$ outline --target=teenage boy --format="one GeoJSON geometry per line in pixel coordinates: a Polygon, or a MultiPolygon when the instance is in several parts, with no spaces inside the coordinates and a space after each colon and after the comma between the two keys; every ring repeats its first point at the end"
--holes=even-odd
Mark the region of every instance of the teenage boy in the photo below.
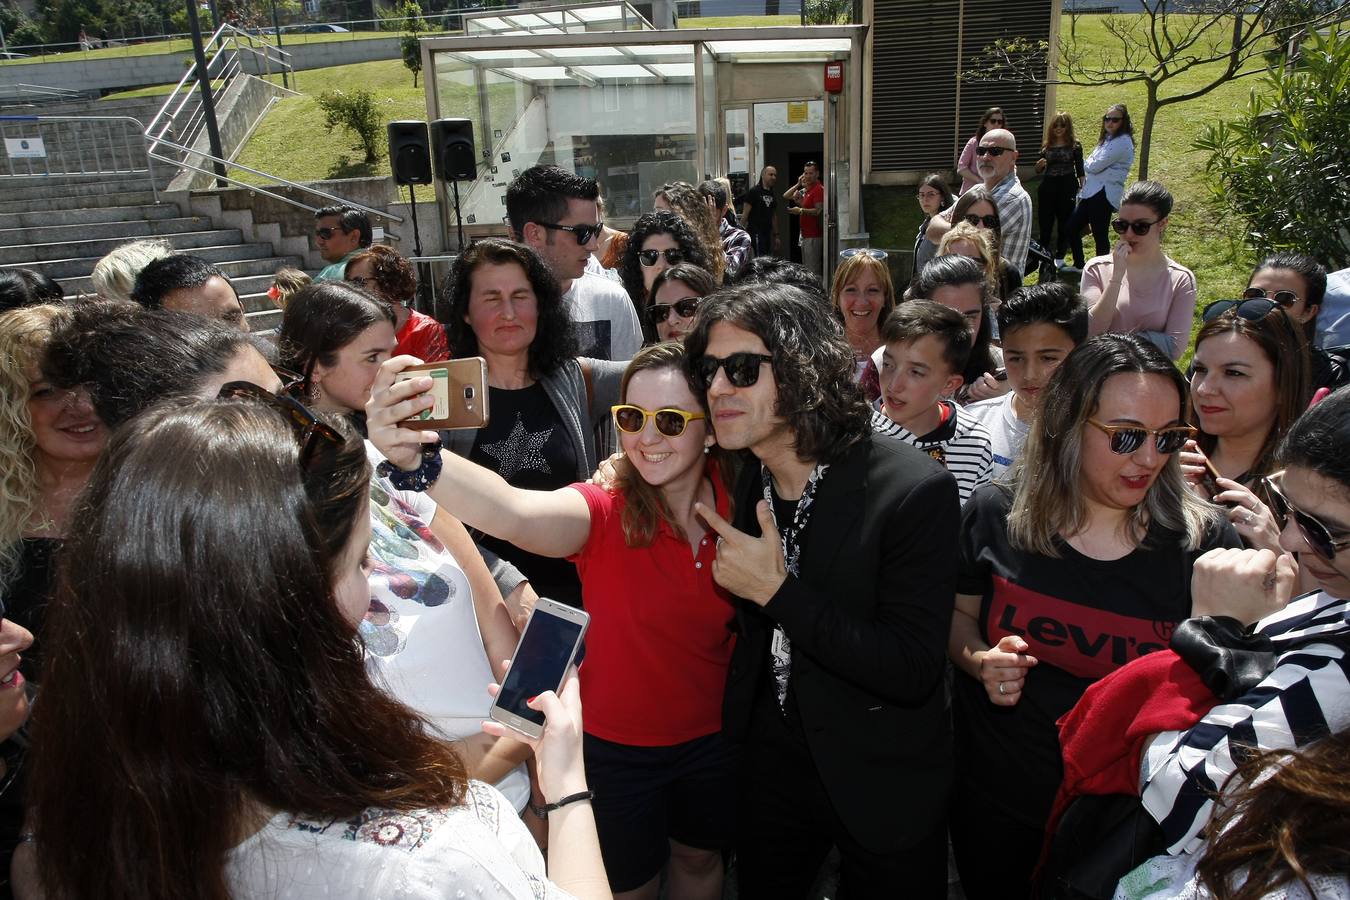
{"type": "Polygon", "coordinates": [[[1072,350],[1086,339],[1088,332],[1088,308],[1079,295],[1066,285],[1055,283],[1021,288],[1004,301],[998,312],[998,321],[1003,341],[1004,362],[1011,391],[1006,395],[970,404],[964,410],[985,426],[990,435],[994,478],[1001,480],[1020,455],[1043,389],[1053,373],[1072,350]]]}
{"type": "Polygon", "coordinates": [[[946,398],[959,389],[974,339],[963,316],[950,307],[928,300],[910,300],[897,307],[882,324],[881,335],[884,342],[880,370],[881,408],[872,415],[872,430],[910,443],[944,465],[957,480],[960,503],[964,504],[975,488],[992,480],[991,434],[969,412],[946,398]]]}

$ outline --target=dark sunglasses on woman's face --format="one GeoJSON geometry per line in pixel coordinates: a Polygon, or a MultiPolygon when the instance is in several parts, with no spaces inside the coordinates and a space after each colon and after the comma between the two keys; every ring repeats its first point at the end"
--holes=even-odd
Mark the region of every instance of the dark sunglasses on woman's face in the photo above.
{"type": "Polygon", "coordinates": [[[963,214],[963,220],[973,226],[978,227],[982,226],[988,229],[995,229],[1000,224],[996,215],[985,215],[981,216],[971,213],[963,214]]]}
{"type": "Polygon", "coordinates": [[[1157,453],[1165,455],[1171,454],[1181,450],[1186,441],[1195,436],[1196,428],[1188,425],[1176,425],[1158,429],[1146,429],[1139,426],[1106,424],[1090,418],[1088,422],[1108,435],[1110,452],[1121,455],[1129,455],[1140,449],[1149,436],[1153,436],[1157,453]]]}
{"type": "Polygon", "coordinates": [[[1104,123],[1118,123],[1123,121],[1123,116],[1118,116],[1104,115],[1102,118],[1104,123]]]}
{"type": "Polygon", "coordinates": [[[1243,291],[1242,298],[1247,299],[1268,299],[1285,308],[1291,307],[1302,299],[1292,291],[1282,290],[1271,292],[1258,287],[1249,287],[1243,291]]]}
{"type": "Polygon", "coordinates": [[[678,248],[671,248],[666,250],[644,249],[638,253],[639,262],[645,267],[655,266],[663,255],[668,264],[672,266],[677,265],[684,260],[684,253],[678,248]]]}
{"type": "Polygon", "coordinates": [[[672,304],[652,304],[647,311],[649,321],[654,327],[667,319],[669,312],[673,309],[677,316],[688,319],[694,316],[702,298],[698,297],[686,297],[678,300],[672,304]]]}
{"type": "Polygon", "coordinates": [[[761,365],[773,363],[773,356],[750,352],[738,352],[723,358],[704,356],[697,360],[694,367],[693,379],[697,388],[702,391],[707,391],[715,379],[719,369],[724,371],[729,382],[736,388],[745,388],[755,385],[760,377],[761,365]]]}
{"type": "Polygon", "coordinates": [[[684,433],[689,421],[705,418],[705,414],[692,412],[676,408],[664,408],[652,411],[631,404],[613,405],[612,412],[616,426],[622,431],[629,434],[640,434],[645,427],[648,418],[653,419],[658,432],[668,437],[677,437],[684,433]]]}
{"type": "Polygon", "coordinates": [[[218,399],[246,399],[264,403],[283,414],[296,433],[301,445],[299,462],[302,468],[307,468],[313,460],[321,446],[340,447],[345,441],[341,434],[327,424],[320,421],[311,411],[298,401],[288,396],[275,394],[251,382],[236,381],[224,384],[218,394],[218,399]]]}
{"type": "Polygon", "coordinates": [[[1276,301],[1263,298],[1240,300],[1221,300],[1210,303],[1202,310],[1202,322],[1208,322],[1231,311],[1237,316],[1252,321],[1259,321],[1281,306],[1276,301]]]}
{"type": "Polygon", "coordinates": [[[1260,480],[1270,500],[1270,505],[1277,521],[1282,530],[1286,525],[1288,519],[1291,515],[1303,538],[1316,555],[1327,562],[1333,562],[1337,552],[1350,546],[1350,539],[1335,540],[1326,526],[1310,514],[1298,510],[1278,488],[1269,477],[1264,477],[1260,480]]]}
{"type": "Polygon", "coordinates": [[[1117,219],[1111,222],[1112,229],[1118,234],[1124,235],[1127,231],[1132,231],[1135,235],[1142,236],[1148,233],[1151,228],[1157,224],[1158,220],[1149,221],[1139,220],[1132,221],[1121,219],[1117,219]]]}
{"type": "Polygon", "coordinates": [[[598,223],[594,225],[565,225],[554,223],[535,222],[544,229],[563,231],[573,234],[578,245],[584,245],[600,236],[604,227],[603,223],[598,223]]]}

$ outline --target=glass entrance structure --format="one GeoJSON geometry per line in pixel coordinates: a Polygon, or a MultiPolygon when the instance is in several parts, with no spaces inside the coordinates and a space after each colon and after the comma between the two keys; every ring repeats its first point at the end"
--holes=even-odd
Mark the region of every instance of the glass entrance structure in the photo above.
{"type": "MultiPolygon", "coordinates": [[[[553,164],[600,181],[608,221],[623,229],[652,206],[653,192],[664,182],[728,175],[737,194],[756,183],[765,165],[778,169],[778,194],[792,187],[805,161],[819,162],[827,191],[826,260],[833,260],[840,241],[860,231],[863,26],[655,30],[629,12],[601,14],[583,6],[591,20],[573,14],[571,28],[545,18],[560,11],[531,9],[531,27],[515,27],[499,14],[493,28],[476,28],[466,16],[466,35],[422,39],[428,118],[466,118],[472,121],[479,164],[477,181],[458,185],[466,237],[505,233],[505,188],[519,171],[539,163],[553,164]],[[826,63],[842,67],[842,90],[826,92],[826,63]]],[[[453,201],[445,184],[436,187],[446,239],[454,234],[453,201]]],[[[784,214],[780,234],[795,235],[795,224],[784,214]]]]}

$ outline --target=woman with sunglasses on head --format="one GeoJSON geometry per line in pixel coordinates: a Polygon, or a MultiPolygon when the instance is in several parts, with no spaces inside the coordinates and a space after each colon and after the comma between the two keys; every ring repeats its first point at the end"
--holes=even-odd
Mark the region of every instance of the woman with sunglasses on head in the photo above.
{"type": "Polygon", "coordinates": [[[661,271],[653,281],[644,315],[644,326],[647,330],[649,341],[653,338],[657,342],[682,340],[692,328],[697,309],[702,299],[719,289],[717,283],[706,271],[692,264],[682,263],[661,271]]]}
{"type": "Polygon", "coordinates": [[[884,250],[851,248],[841,252],[834,274],[831,290],[831,306],[854,353],[858,379],[869,403],[880,398],[879,377],[871,356],[883,345],[880,330],[881,324],[895,307],[896,297],[884,250]]]}
{"type": "Polygon", "coordinates": [[[1237,536],[1216,508],[1187,491],[1176,454],[1194,430],[1185,421],[1187,387],[1179,371],[1154,346],[1135,336],[1108,333],[1076,347],[1052,376],[1010,482],[978,488],[964,508],[958,588],[949,652],[957,671],[953,686],[957,773],[951,822],[953,846],[967,898],[1027,898],[1053,798],[1063,777],[1056,720],[1071,708],[1091,683],[1142,654],[1166,647],[1171,625],[1191,616],[1191,567],[1197,557],[1213,547],[1238,545],[1237,536]]]}
{"type": "Polygon", "coordinates": [[[1261,486],[1261,478],[1273,471],[1276,447],[1308,403],[1311,393],[1306,345],[1297,325],[1271,299],[1221,300],[1206,306],[1196,339],[1191,378],[1192,406],[1191,420],[1200,431],[1181,456],[1183,471],[1197,494],[1226,506],[1239,533],[1250,547],[1274,549],[1278,546],[1278,529],[1261,486]]]}
{"type": "Polygon", "coordinates": [[[927,230],[934,216],[951,207],[955,198],[941,173],[930,173],[923,178],[918,187],[918,201],[924,216],[915,239],[913,269],[916,273],[937,254],[937,243],[928,237],[927,230]]]}
{"type": "Polygon", "coordinates": [[[1172,194],[1157,181],[1137,182],[1122,194],[1118,216],[1110,224],[1120,238],[1111,254],[1090,259],[1081,278],[1081,292],[1090,309],[1092,333],[1139,333],[1177,361],[1182,357],[1188,343],[1196,301],[1195,274],[1163,253],[1162,240],[1173,204],[1172,194]]]}
{"type": "Polygon", "coordinates": [[[1125,185],[1135,154],[1131,120],[1125,104],[1115,104],[1108,108],[1103,116],[1098,142],[1084,163],[1085,176],[1076,206],[1065,228],[1072,249],[1074,270],[1081,270],[1084,264],[1082,229],[1090,225],[1095,243],[1096,256],[1105,256],[1111,251],[1109,225],[1113,214],[1120,208],[1125,185]]]}
{"type": "Polygon", "coordinates": [[[1001,107],[992,107],[987,109],[981,118],[979,126],[974,136],[967,142],[958,158],[956,168],[962,179],[961,189],[959,193],[963,194],[974,186],[982,184],[984,180],[976,170],[976,147],[987,131],[994,129],[1008,129],[1007,119],[1001,107]]]}
{"type": "Polygon", "coordinates": [[[278,334],[280,365],[302,376],[294,391],[317,410],[345,415],[364,434],[364,408],[377,367],[390,356],[397,342],[394,309],[386,302],[352,283],[337,281],[319,281],[294,294],[287,305],[278,334]]]}
{"type": "MultiPolygon", "coordinates": [[[[518,635],[501,597],[532,599],[521,573],[495,557],[483,558],[462,525],[421,495],[397,491],[387,479],[372,477],[368,507],[371,529],[370,612],[359,628],[370,670],[393,695],[427,717],[441,735],[456,741],[473,777],[492,782],[522,811],[532,789],[524,763],[528,748],[481,733],[482,683],[493,676],[488,660],[510,656],[518,635]]],[[[135,304],[89,304],[73,309],[69,322],[52,336],[44,365],[53,384],[84,389],[100,418],[114,430],[150,406],[215,398],[228,383],[236,394],[256,388],[278,395],[300,383],[299,375],[269,366],[247,335],[192,314],[145,309],[135,304]]]]}
{"type": "Polygon", "coordinates": [[[446,453],[426,455],[422,442],[433,435],[404,428],[401,422],[429,405],[430,378],[393,381],[409,359],[394,358],[382,370],[369,410],[373,441],[393,464],[431,483],[427,490],[434,500],[465,521],[537,554],[571,561],[580,575],[585,605],[592,617],[581,684],[586,717],[586,762],[610,885],[620,897],[655,898],[666,859],[670,858],[670,897],[718,900],[722,889],[721,854],[732,833],[730,799],[734,795],[730,759],[720,740],[722,696],[733,642],[731,602],[711,577],[717,537],[693,511],[700,502],[726,516],[730,503],[726,485],[733,480],[683,369],[684,345],[670,341],[642,349],[623,375],[622,402],[611,411],[624,451],[609,487],[580,482],[552,492],[514,488],[495,473],[446,453]]]}
{"type": "Polygon", "coordinates": [[[417,290],[417,272],[410,262],[388,246],[374,245],[348,260],[344,272],[344,280],[385,301],[394,310],[396,339],[395,354],[417,356],[425,362],[438,361],[450,357],[443,326],[432,317],[411,309],[417,290]]]}
{"type": "MultiPolygon", "coordinates": [[[[498,239],[483,239],[469,246],[450,269],[443,294],[448,300],[447,327],[455,358],[485,358],[490,418],[484,428],[444,431],[445,448],[497,473],[512,486],[532,490],[554,490],[591,477],[597,466],[597,440],[608,440],[609,408],[619,397],[619,385],[625,363],[578,357],[576,335],[557,281],[542,260],[526,245],[498,239]]],[[[539,595],[574,606],[581,606],[581,587],[574,568],[567,562],[536,553],[495,536],[483,536],[482,545],[523,571],[539,595]]]]}
{"type": "Polygon", "coordinates": [[[654,195],[654,210],[659,211],[670,211],[679,215],[698,234],[707,263],[700,263],[719,283],[723,281],[728,268],[728,262],[722,243],[718,216],[696,187],[686,182],[671,182],[662,186],[654,195]]]}
{"type": "MultiPolygon", "coordinates": [[[[680,215],[669,210],[658,210],[639,217],[630,232],[621,270],[622,282],[637,308],[643,307],[656,277],[661,271],[683,263],[689,263],[711,273],[709,256],[696,230],[680,215]]],[[[714,281],[721,281],[714,274],[714,281]]]]}
{"type": "MultiPolygon", "coordinates": [[[[119,428],[84,493],[84,524],[72,549],[86,565],[64,569],[52,611],[53,653],[45,669],[48,697],[34,720],[34,744],[43,748],[30,780],[36,861],[45,895],[54,897],[223,898],[228,896],[439,897],[458,891],[513,897],[606,896],[590,807],[574,801],[549,814],[555,884],[544,881],[544,861],[497,790],[468,778],[463,760],[418,714],[373,684],[357,632],[368,611],[369,467],[365,446],[336,417],[324,422],[251,400],[212,400],[155,409],[119,428]]],[[[532,704],[548,717],[543,735],[534,745],[549,801],[585,792],[575,680],[557,696],[547,692],[532,704]]]]}
{"type": "Polygon", "coordinates": [[[1037,159],[1035,169],[1042,177],[1038,192],[1040,244],[1048,251],[1052,251],[1056,266],[1062,266],[1070,242],[1066,227],[1075,207],[1075,199],[1085,181],[1085,171],[1082,146],[1075,138],[1073,122],[1070,114],[1060,111],[1048,123],[1043,145],[1037,159]],[[1058,226],[1058,241],[1054,240],[1056,225],[1058,226]]]}
{"type": "Polygon", "coordinates": [[[1325,348],[1317,346],[1317,318],[1326,293],[1327,277],[1326,268],[1310,256],[1286,251],[1273,254],[1263,259],[1254,271],[1242,295],[1243,299],[1270,299],[1299,325],[1309,350],[1311,386],[1314,391],[1324,388],[1334,390],[1350,382],[1350,348],[1325,348]]]}

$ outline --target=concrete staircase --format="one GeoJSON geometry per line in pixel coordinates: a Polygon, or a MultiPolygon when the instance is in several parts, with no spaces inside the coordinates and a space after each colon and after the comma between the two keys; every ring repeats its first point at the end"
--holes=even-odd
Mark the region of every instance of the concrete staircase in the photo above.
{"type": "MultiPolygon", "coordinates": [[[[218,199],[165,190],[173,173],[166,163],[155,170],[154,181],[160,192],[157,203],[149,174],[98,176],[37,176],[0,178],[0,268],[26,267],[41,271],[60,282],[68,298],[94,294],[90,274],[99,259],[119,244],[141,238],[165,238],[179,251],[198,255],[219,265],[229,275],[245,306],[251,328],[256,331],[278,326],[281,314],[266,295],[274,271],[285,266],[305,268],[305,241],[282,237],[277,226],[254,226],[249,212],[221,211],[218,199]]],[[[39,115],[127,115],[148,123],[163,101],[163,97],[46,105],[29,112],[39,115]]]]}

